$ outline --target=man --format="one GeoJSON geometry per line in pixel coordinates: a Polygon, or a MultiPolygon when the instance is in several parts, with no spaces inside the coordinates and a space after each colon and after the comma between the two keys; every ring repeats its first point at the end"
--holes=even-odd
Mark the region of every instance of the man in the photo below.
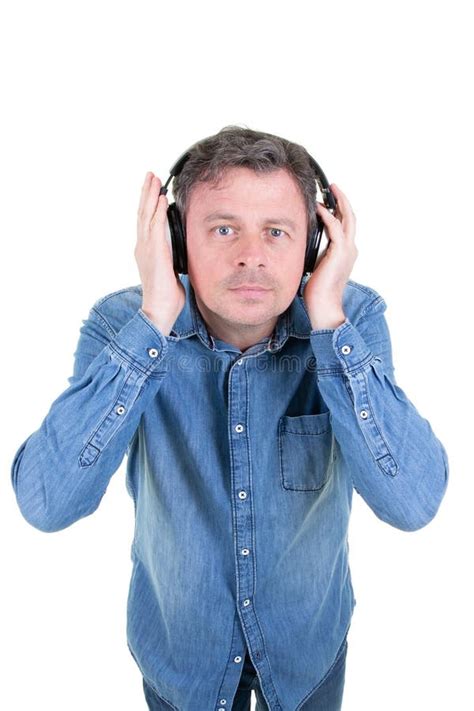
{"type": "Polygon", "coordinates": [[[70,386],[54,401],[39,430],[23,443],[13,459],[12,480],[21,512],[31,524],[44,531],[57,531],[96,511],[110,479],[127,453],[127,488],[134,501],[136,524],[131,550],[133,565],[127,612],[127,643],[142,673],[145,696],[150,709],[176,709],[180,711],[249,710],[251,689],[255,689],[258,711],[336,711],[342,704],[348,632],[355,603],[348,560],[347,534],[353,486],[381,520],[407,532],[424,527],[437,512],[448,482],[448,460],[444,447],[395,381],[385,302],[375,290],[349,279],[356,257],[355,218],[347,197],[334,183],[331,187],[339,205],[335,216],[315,199],[315,181],[305,148],[270,134],[232,126],[196,144],[172,188],[186,231],[189,274],[176,275],[166,234],[167,202],[159,179],[148,172],[141,193],[135,254],[142,283],[101,297],[93,306],[81,329],[70,386]],[[324,224],[330,245],[311,275],[302,277],[307,237],[314,224],[316,208],[324,224]]]}

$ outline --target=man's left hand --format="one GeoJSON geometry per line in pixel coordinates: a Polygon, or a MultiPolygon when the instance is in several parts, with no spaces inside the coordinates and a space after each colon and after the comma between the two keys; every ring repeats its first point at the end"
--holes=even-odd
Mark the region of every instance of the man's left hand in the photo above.
{"type": "Polygon", "coordinates": [[[343,293],[359,251],[355,244],[355,230],[356,220],[355,215],[346,196],[333,182],[330,187],[337,201],[337,208],[334,215],[321,203],[317,201],[316,206],[317,213],[323,221],[328,239],[328,245],[315,270],[307,281],[303,293],[303,298],[310,317],[312,329],[332,329],[340,325],[346,318],[343,309],[343,293]]]}

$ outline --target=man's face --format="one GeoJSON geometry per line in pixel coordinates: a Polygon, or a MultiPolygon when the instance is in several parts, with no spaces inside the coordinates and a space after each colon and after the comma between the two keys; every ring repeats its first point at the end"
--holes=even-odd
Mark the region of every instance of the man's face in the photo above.
{"type": "Polygon", "coordinates": [[[219,186],[213,187],[208,183],[198,183],[191,193],[187,211],[186,228],[189,279],[194,290],[199,308],[214,335],[231,342],[234,334],[236,342],[255,342],[271,332],[279,314],[285,310],[294,298],[302,277],[307,234],[307,220],[305,203],[296,183],[286,170],[278,169],[270,173],[257,173],[248,167],[228,168],[219,186]],[[258,293],[245,293],[234,290],[243,285],[255,285],[267,289],[258,293]]]}

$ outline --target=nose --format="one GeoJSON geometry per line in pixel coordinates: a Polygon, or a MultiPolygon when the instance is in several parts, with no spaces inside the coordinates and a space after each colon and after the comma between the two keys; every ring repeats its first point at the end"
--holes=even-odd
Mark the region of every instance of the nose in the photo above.
{"type": "Polygon", "coordinates": [[[237,244],[236,252],[234,256],[235,263],[240,267],[245,265],[249,268],[264,267],[267,263],[267,258],[265,255],[265,244],[260,234],[256,233],[250,233],[252,234],[242,235],[237,244]]]}

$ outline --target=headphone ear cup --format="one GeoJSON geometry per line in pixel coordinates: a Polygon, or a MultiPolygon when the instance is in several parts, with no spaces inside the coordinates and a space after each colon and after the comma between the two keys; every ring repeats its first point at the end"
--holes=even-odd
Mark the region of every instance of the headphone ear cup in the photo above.
{"type": "Polygon", "coordinates": [[[169,204],[167,210],[167,214],[170,231],[173,259],[173,263],[174,271],[179,274],[187,274],[187,256],[185,231],[182,222],[176,203],[174,202],[169,204]]]}
{"type": "Polygon", "coordinates": [[[321,218],[316,214],[316,225],[313,231],[308,237],[305,256],[304,273],[313,272],[315,267],[323,226],[321,218]]]}

